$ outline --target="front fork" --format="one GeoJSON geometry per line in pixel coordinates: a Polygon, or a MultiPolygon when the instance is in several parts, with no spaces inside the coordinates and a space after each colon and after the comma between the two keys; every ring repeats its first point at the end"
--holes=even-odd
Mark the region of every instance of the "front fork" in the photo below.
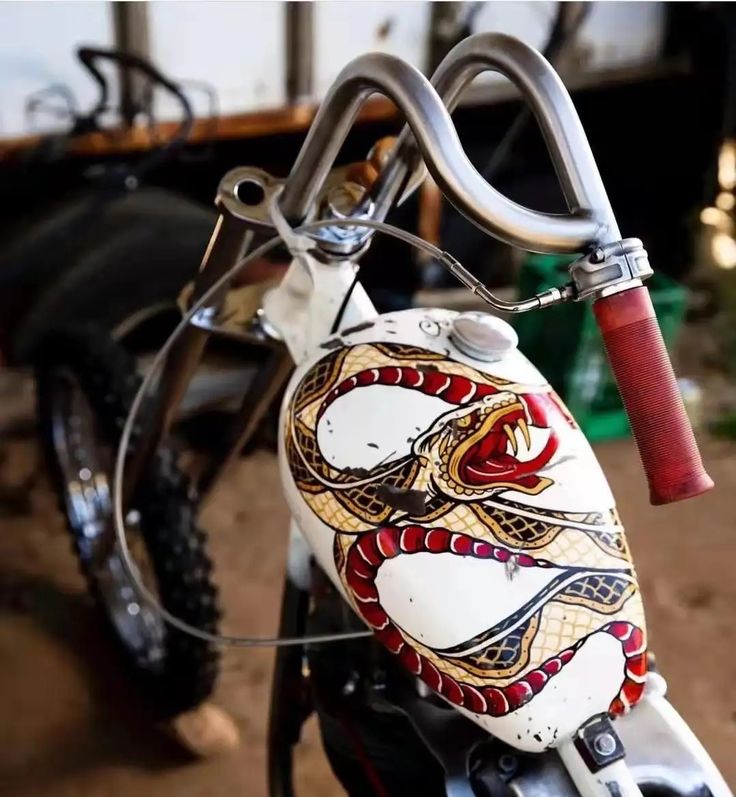
{"type": "MultiPolygon", "coordinates": [[[[126,465],[124,502],[129,505],[154,453],[169,433],[184,395],[202,359],[210,335],[215,331],[225,303],[228,286],[224,286],[197,315],[198,323],[190,323],[173,346],[165,360],[152,404],[145,422],[142,438],[126,465]]],[[[225,467],[250,439],[291,372],[291,358],[277,340],[260,330],[242,331],[242,337],[249,343],[265,344],[269,351],[266,362],[250,385],[230,430],[231,447],[224,457],[217,456],[201,473],[197,486],[200,496],[208,493],[225,467]]],[[[242,213],[238,213],[237,184],[229,180],[231,173],[221,182],[216,203],[220,213],[187,302],[194,304],[217,282],[251,249],[259,227],[250,220],[247,205],[241,204],[242,213]]]]}
{"type": "MultiPolygon", "coordinates": [[[[297,254],[282,282],[263,297],[263,309],[255,316],[247,313],[235,323],[230,323],[229,318],[240,313],[229,305],[230,286],[226,284],[195,316],[168,353],[146,423],[141,444],[137,446],[126,467],[124,501],[129,504],[153,454],[170,430],[183,397],[201,360],[210,335],[217,332],[266,349],[268,354],[257,375],[250,385],[230,430],[230,447],[225,456],[217,456],[200,474],[197,486],[200,496],[209,493],[221,473],[250,439],[285,384],[296,362],[301,362],[309,352],[328,338],[338,316],[344,327],[375,318],[376,312],[362,286],[355,281],[357,260],[362,250],[353,248],[349,254],[326,251],[317,259],[305,252],[297,254]]],[[[281,184],[262,170],[243,167],[229,171],[221,181],[216,202],[220,214],[187,302],[190,306],[199,300],[241,260],[257,239],[275,234],[271,219],[271,208],[281,184]],[[256,189],[253,203],[247,203],[240,199],[244,186],[256,189]]],[[[337,169],[332,177],[337,183],[344,178],[343,169],[337,169]]],[[[345,245],[352,233],[348,232],[337,241],[345,245]]]]}

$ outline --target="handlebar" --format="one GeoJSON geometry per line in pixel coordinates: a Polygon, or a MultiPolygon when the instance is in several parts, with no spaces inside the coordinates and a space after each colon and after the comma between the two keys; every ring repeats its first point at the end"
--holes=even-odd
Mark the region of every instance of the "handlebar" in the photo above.
{"type": "Polygon", "coordinates": [[[322,103],[287,181],[280,200],[281,211],[290,223],[297,224],[306,218],[361,106],[370,94],[379,92],[391,99],[402,111],[434,179],[456,208],[487,232],[510,244],[534,251],[559,252],[578,251],[600,238],[602,223],[587,210],[578,208],[569,215],[554,215],[531,210],[510,200],[487,183],[467,158],[446,108],[428,80],[416,69],[398,58],[385,54],[374,53],[358,57],[343,69],[322,103]]]}
{"type": "MultiPolygon", "coordinates": [[[[498,33],[482,33],[465,39],[453,48],[436,69],[431,82],[450,113],[456,108],[465,90],[478,75],[490,71],[501,73],[514,84],[530,107],[541,129],[562,188],[569,210],[573,213],[586,208],[601,224],[595,244],[617,241],[621,236],[606,192],[586,136],[569,94],[556,71],[543,55],[514,37],[498,33]]],[[[383,216],[396,195],[417,150],[406,127],[402,132],[377,190],[376,202],[383,216]]]]}
{"type": "Polygon", "coordinates": [[[529,104],[541,129],[570,211],[574,213],[583,209],[591,213],[601,224],[596,244],[619,240],[621,236],[606,192],[585,133],[570,96],[556,71],[540,53],[513,37],[496,33],[487,33],[471,37],[459,43],[440,64],[432,78],[432,83],[450,111],[457,106],[463,93],[472,81],[483,72],[496,71],[511,80],[529,104]]]}
{"type": "MultiPolygon", "coordinates": [[[[594,304],[594,314],[602,334],[606,352],[624,404],[650,486],[650,499],[653,504],[664,504],[697,495],[713,487],[713,482],[705,471],[647,289],[634,283],[628,290],[600,298],[594,304]]],[[[620,233],[588,141],[570,97],[556,72],[541,54],[517,40],[501,34],[487,33],[465,39],[454,48],[435,71],[432,82],[450,111],[456,106],[464,90],[477,75],[486,70],[498,71],[513,81],[529,104],[541,128],[569,208],[587,208],[603,224],[597,245],[613,242],[620,238],[620,233]]]]}
{"type": "Polygon", "coordinates": [[[642,286],[597,299],[593,305],[594,314],[603,338],[604,345],[625,407],[649,483],[651,503],[656,505],[669,503],[698,495],[715,486],[704,468],[691,425],[687,416],[647,288],[642,286]]]}
{"type": "MultiPolygon", "coordinates": [[[[481,228],[509,244],[538,252],[585,252],[620,241],[620,232],[587,139],[568,92],[554,69],[540,53],[512,37],[491,32],[470,37],[452,49],[436,71],[431,84],[413,67],[389,55],[373,54],[359,57],[343,69],[321,106],[279,199],[281,211],[291,223],[301,223],[307,216],[363,101],[375,91],[392,99],[406,117],[407,124],[376,186],[374,211],[382,217],[405,181],[418,149],[436,182],[452,204],[481,228]],[[467,159],[449,115],[467,85],[481,72],[490,70],[503,74],[515,84],[529,104],[541,128],[569,208],[569,214],[554,216],[517,205],[488,184],[467,159]]],[[[634,270],[628,278],[617,270],[608,277],[603,263],[589,258],[586,278],[596,277],[594,289],[585,293],[594,297],[594,311],[649,482],[652,504],[667,503],[700,494],[714,486],[703,466],[648,293],[634,270]]],[[[573,285],[567,294],[582,298],[573,272],[573,285]]],[[[637,274],[651,274],[643,252],[645,266],[637,274]]]]}

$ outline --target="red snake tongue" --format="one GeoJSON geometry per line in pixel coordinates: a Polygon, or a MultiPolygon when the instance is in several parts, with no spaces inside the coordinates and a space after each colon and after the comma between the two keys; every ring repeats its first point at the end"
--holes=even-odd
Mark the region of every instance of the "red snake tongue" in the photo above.
{"type": "Polygon", "coordinates": [[[462,463],[463,478],[470,484],[483,485],[497,480],[502,477],[508,477],[512,475],[520,464],[515,458],[507,454],[498,455],[491,459],[475,459],[470,452],[462,463]]]}
{"type": "Polygon", "coordinates": [[[467,483],[481,485],[509,475],[521,464],[518,459],[505,451],[509,440],[503,433],[491,432],[473,446],[469,448],[462,459],[460,467],[463,478],[467,483]]]}
{"type": "Polygon", "coordinates": [[[467,484],[478,486],[490,486],[501,479],[517,481],[525,486],[534,486],[530,481],[538,482],[536,471],[548,463],[557,448],[556,436],[551,435],[541,452],[530,460],[522,461],[506,452],[508,440],[504,433],[491,432],[467,451],[462,460],[460,466],[463,479],[467,484]]]}
{"type": "Polygon", "coordinates": [[[515,457],[506,454],[508,439],[504,434],[497,432],[491,432],[469,449],[467,456],[471,462],[490,461],[492,457],[497,459],[504,456],[508,459],[515,461],[515,457]]]}

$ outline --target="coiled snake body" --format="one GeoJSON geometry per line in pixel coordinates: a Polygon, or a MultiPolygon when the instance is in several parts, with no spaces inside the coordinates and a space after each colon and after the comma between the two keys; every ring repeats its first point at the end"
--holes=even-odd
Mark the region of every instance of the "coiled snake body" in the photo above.
{"type": "Polygon", "coordinates": [[[620,686],[608,710],[623,713],[641,697],[646,671],[646,645],[640,596],[633,568],[616,511],[566,512],[541,508],[541,502],[524,503],[524,496],[539,496],[555,485],[554,457],[561,455],[561,436],[576,429],[573,419],[549,387],[528,387],[479,372],[442,354],[417,347],[379,342],[342,348],[316,362],[297,386],[286,414],[285,447],[289,466],[300,494],[320,520],[334,530],[334,562],[340,581],[359,615],[403,665],[449,701],[476,714],[497,717],[513,712],[533,699],[569,663],[594,634],[607,634],[620,643],[625,660],[620,686]],[[510,576],[528,569],[546,569],[550,578],[530,597],[522,598],[514,612],[462,644],[445,648],[429,647],[394,620],[381,603],[377,581],[380,568],[392,560],[408,561],[421,553],[493,562],[510,576]],[[326,459],[318,441],[319,424],[329,422],[330,408],[356,390],[378,385],[417,392],[445,401],[448,409],[411,439],[411,450],[368,469],[337,467],[326,459]]]}

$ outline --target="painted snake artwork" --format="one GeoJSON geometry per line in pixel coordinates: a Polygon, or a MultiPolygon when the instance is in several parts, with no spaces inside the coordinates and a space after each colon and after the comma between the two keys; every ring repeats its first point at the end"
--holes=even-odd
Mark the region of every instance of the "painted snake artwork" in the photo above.
{"type": "MultiPolygon", "coordinates": [[[[484,373],[437,351],[386,342],[354,344],[330,353],[312,366],[296,387],[285,415],[284,444],[288,465],[297,488],[312,513],[334,531],[333,557],[339,580],[355,610],[403,665],[452,703],[480,716],[503,717],[528,703],[561,673],[594,635],[609,635],[621,647],[624,665],[617,694],[611,694],[610,713],[623,713],[641,698],[646,671],[646,647],[641,599],[631,559],[615,508],[569,511],[544,500],[553,494],[564,468],[563,437],[580,430],[550,386],[522,385],[484,373]],[[495,585],[491,600],[499,602],[493,624],[449,645],[430,638],[421,622],[410,621],[420,609],[391,597],[393,567],[417,567],[416,583],[426,583],[439,565],[429,560],[442,554],[444,562],[472,574],[485,567],[483,580],[495,585]],[[351,453],[334,448],[331,434],[350,398],[379,387],[387,424],[402,430],[391,396],[422,396],[428,409],[409,417],[395,448],[369,467],[351,464],[351,453]]],[[[453,609],[462,628],[465,609],[453,609]]],[[[448,612],[437,599],[432,606],[448,612]]],[[[357,402],[350,411],[360,413],[357,402]]]]}

